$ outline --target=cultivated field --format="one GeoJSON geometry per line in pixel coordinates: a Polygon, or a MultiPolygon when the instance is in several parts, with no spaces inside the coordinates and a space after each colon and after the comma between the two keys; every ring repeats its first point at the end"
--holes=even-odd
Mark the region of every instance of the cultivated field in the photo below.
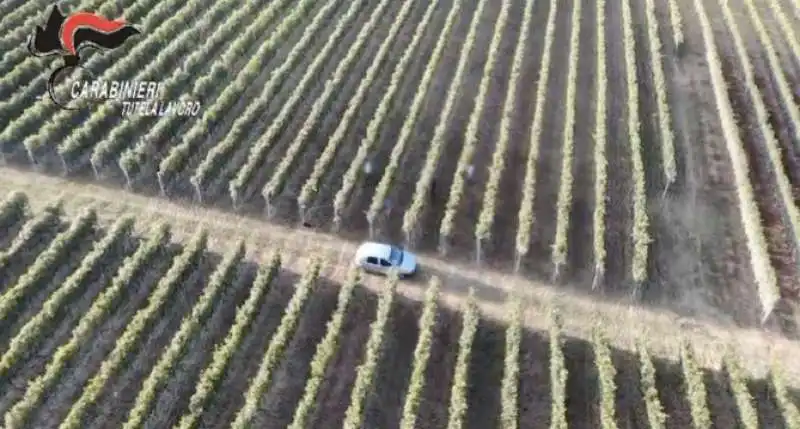
{"type": "MultiPolygon", "coordinates": [[[[10,2],[0,29],[2,80],[0,84],[0,146],[7,162],[128,186],[136,191],[197,200],[284,222],[334,230],[349,238],[375,237],[536,278],[699,313],[716,314],[726,323],[774,328],[796,338],[800,228],[800,160],[800,78],[800,14],[796,0],[761,2],[754,0],[658,1],[410,0],[274,0],[222,1],[89,0],[63,2],[68,10],[93,10],[110,17],[123,16],[143,31],[116,51],[90,54],[83,67],[103,80],[156,80],[164,83],[165,98],[200,100],[201,116],[122,117],[119,105],[107,103],[63,111],[44,95],[50,59],[33,58],[23,46],[34,25],[44,23],[49,1],[10,2]]],[[[84,75],[77,72],[55,90],[63,92],[84,75]]]]}
{"type": "MultiPolygon", "coordinates": [[[[0,156],[0,179],[27,178],[23,188],[33,197],[38,177],[61,174],[78,186],[130,191],[199,208],[203,204],[277,226],[334,233],[346,240],[378,239],[398,243],[424,256],[514,276],[513,289],[532,279],[573,294],[571,299],[641,303],[727,329],[758,328],[800,340],[800,0],[721,0],[63,0],[65,13],[87,10],[112,18],[122,16],[142,31],[117,50],[82,54],[82,68],[56,83],[58,95],[84,79],[161,81],[165,100],[183,98],[202,102],[200,116],[123,116],[119,104],[108,102],[66,110],[52,103],[46,90],[49,73],[63,60],[31,56],[25,39],[46,20],[53,2],[9,0],[0,4],[0,156]]],[[[312,262],[272,269],[269,256],[257,267],[241,251],[209,252],[205,241],[170,240],[168,229],[131,233],[130,220],[100,229],[90,211],[65,223],[53,209],[23,214],[24,196],[8,199],[1,245],[2,399],[3,426],[63,427],[228,427],[285,427],[308,411],[298,427],[424,427],[455,427],[461,411],[465,427],[504,427],[546,425],[559,429],[562,406],[570,427],[609,428],[612,408],[621,427],[660,427],[652,399],[658,397],[668,413],[667,428],[699,427],[797,428],[797,394],[783,395],[779,376],[738,383],[738,373],[707,367],[705,377],[679,352],[680,364],[653,353],[654,382],[636,346],[605,349],[591,328],[598,320],[578,320],[591,334],[555,342],[546,329],[517,331],[514,324],[478,321],[471,336],[469,305],[432,311],[437,299],[405,300],[384,286],[354,284],[345,273],[316,272],[312,262]],[[326,325],[338,307],[346,304],[341,322],[326,325]],[[316,343],[332,345],[315,358],[316,343]],[[748,392],[756,399],[754,412],[745,399],[748,392]]],[[[423,266],[447,287],[469,287],[431,266],[423,266]]],[[[648,346],[657,349],[681,343],[667,333],[648,346]]],[[[187,219],[169,230],[196,226],[187,219]]]]}
{"type": "Polygon", "coordinates": [[[316,256],[300,264],[292,254],[279,249],[262,256],[260,265],[247,255],[243,240],[219,254],[210,250],[210,236],[204,229],[177,243],[170,225],[124,215],[112,223],[100,221],[103,213],[89,206],[66,218],[58,201],[31,211],[26,194],[12,192],[0,205],[0,264],[1,292],[0,411],[4,428],[246,428],[478,428],[559,427],[582,428],[685,428],[690,427],[797,428],[800,393],[787,387],[781,372],[773,372],[765,379],[752,379],[731,354],[721,370],[702,369],[690,345],[682,349],[682,364],[655,357],[647,351],[649,338],[642,336],[635,352],[612,347],[605,328],[596,329],[590,342],[562,334],[559,313],[548,314],[550,331],[525,329],[521,301],[511,300],[505,324],[486,317],[471,293],[460,312],[441,304],[442,282],[432,277],[421,301],[405,298],[390,278],[370,288],[352,271],[339,284],[316,256]]]}

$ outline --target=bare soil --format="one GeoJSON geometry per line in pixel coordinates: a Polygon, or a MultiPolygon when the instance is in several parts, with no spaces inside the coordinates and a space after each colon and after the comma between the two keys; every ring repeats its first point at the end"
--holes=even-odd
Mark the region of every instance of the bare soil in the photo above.
{"type": "Polygon", "coordinates": [[[226,427],[235,418],[235,414],[244,403],[244,395],[251,380],[255,379],[260,363],[260,359],[254,357],[262,356],[266,352],[269,341],[278,327],[285,309],[292,294],[294,285],[299,276],[289,273],[281,272],[277,279],[273,281],[241,343],[229,362],[228,367],[217,388],[209,400],[209,404],[202,415],[198,423],[201,427],[226,427]]]}
{"type": "MultiPolygon", "coordinates": [[[[142,337],[139,346],[106,386],[98,403],[91,407],[84,421],[87,427],[119,426],[125,421],[142,383],[164,351],[184,316],[190,311],[230,242],[211,232],[208,252],[170,299],[171,305],[161,312],[142,337]]],[[[420,297],[425,290],[417,281],[401,285],[392,309],[374,381],[366,399],[364,428],[394,428],[399,423],[413,365],[413,352],[419,337],[420,297]]],[[[201,419],[204,427],[226,427],[232,421],[259,366],[301,272],[308,265],[288,252],[281,273],[269,290],[240,347],[235,352],[201,419]]],[[[304,388],[309,364],[337,302],[342,271],[327,269],[307,304],[300,321],[258,408],[255,424],[287,426],[304,388]]],[[[166,249],[152,268],[134,281],[110,316],[70,361],[61,380],[39,405],[30,422],[38,427],[52,427],[62,420],[88,380],[97,371],[135,312],[143,306],[146,298],[179,249],[166,249]]],[[[245,261],[238,268],[238,275],[214,305],[202,331],[195,333],[167,380],[157,389],[157,400],[145,423],[147,427],[173,426],[184,413],[201,371],[209,364],[214,344],[219,344],[232,326],[236,307],[243,302],[255,272],[251,262],[245,261]]],[[[340,428],[351,393],[356,369],[363,359],[364,349],[377,304],[376,286],[384,280],[367,277],[353,294],[335,355],[320,390],[309,428],[340,428]]],[[[472,428],[498,427],[507,325],[485,301],[469,361],[466,426],[472,428]]],[[[453,293],[445,288],[434,329],[434,340],[419,417],[419,427],[437,427],[448,418],[449,397],[460,329],[462,299],[453,300],[453,293]]],[[[550,417],[549,336],[531,325],[531,319],[547,312],[531,300],[521,345],[520,424],[547,421],[550,417]]],[[[597,427],[599,420],[597,372],[591,343],[570,333],[568,321],[563,346],[568,374],[567,411],[571,426],[587,429],[597,427]]],[[[621,425],[633,428],[646,427],[638,374],[638,358],[616,339],[612,348],[618,383],[617,417],[621,425]]],[[[672,428],[687,427],[689,415],[679,362],[655,355],[658,385],[672,428]]],[[[715,427],[734,427],[737,418],[725,376],[698,348],[698,358],[706,370],[706,381],[715,427]]],[[[7,411],[22,395],[29,379],[40,373],[55,344],[39,349],[38,357],[28,356],[5,390],[0,411],[7,411]]],[[[64,340],[69,317],[57,326],[52,344],[64,340]]],[[[126,254],[135,251],[130,241],[109,264],[118,266],[126,254]]],[[[775,404],[758,404],[764,416],[775,416],[775,404]]],[[[115,211],[112,206],[101,212],[101,225],[106,225],[115,211]]],[[[754,394],[758,395],[760,377],[754,376],[754,394]]],[[[78,207],[65,206],[70,217],[78,207]]],[[[180,229],[176,229],[176,240],[182,240],[180,229]]],[[[800,398],[799,392],[791,391],[792,398],[800,398]]],[[[55,275],[49,287],[60,282],[55,275]]],[[[174,217],[178,211],[161,212],[174,217]]],[[[586,320],[575,312],[576,320],[586,320]]],[[[743,356],[745,365],[752,362],[743,356]]],[[[652,327],[653,323],[637,322],[652,327]]]]}
{"type": "MultiPolygon", "coordinates": [[[[317,342],[322,338],[356,243],[370,236],[365,214],[416,93],[427,91],[388,193],[393,209],[377,221],[374,239],[405,245],[419,254],[423,273],[400,285],[372,389],[367,398],[365,427],[387,429],[398,427],[412,366],[426,281],[436,276],[445,281],[417,427],[440,427],[446,422],[464,298],[472,287],[483,313],[470,360],[467,426],[481,429],[499,426],[508,293],[519,292],[529,305],[521,354],[520,425],[537,425],[550,420],[548,312],[557,306],[565,315],[569,418],[572,427],[599,427],[597,376],[589,335],[598,322],[609,330],[618,374],[617,417],[621,428],[647,427],[634,344],[645,336],[655,357],[660,394],[669,415],[670,429],[692,426],[676,346],[681,338],[692,344],[704,369],[715,428],[740,426],[720,357],[729,345],[735,347],[750,377],[763,427],[783,428],[771,389],[763,381],[771,358],[785,363],[789,384],[800,387],[800,369],[789,365],[798,355],[800,251],[794,242],[752,107],[718,2],[707,2],[743,142],[772,261],[779,275],[783,298],[773,319],[763,326],[730,163],[710,82],[699,21],[691,1],[679,1],[686,42],[674,47],[666,3],[657,5],[663,52],[649,52],[644,4],[632,1],[639,105],[628,105],[622,22],[622,0],[609,0],[605,12],[584,0],[576,100],[565,100],[570,32],[579,21],[572,15],[573,1],[559,3],[537,168],[531,248],[514,276],[515,239],[548,11],[556,3],[534,2],[533,26],[525,41],[523,74],[520,80],[494,229],[477,265],[474,234],[497,137],[525,0],[511,0],[512,10],[485,100],[476,99],[501,3],[487,0],[482,16],[474,16],[479,0],[465,0],[438,64],[427,64],[454,1],[440,2],[368,156],[374,173],[358,177],[338,235],[330,235],[332,203],[373,115],[428,3],[415,2],[320,184],[307,225],[299,229],[295,201],[404,2],[390,2],[293,162],[273,218],[265,219],[262,191],[379,0],[365,0],[247,185],[237,214],[233,214],[227,185],[286,102],[349,4],[340,1],[230,157],[224,161],[199,202],[188,179],[207,154],[226,134],[292,50],[322,3],[316,5],[269,53],[262,70],[232,107],[213,120],[181,171],[166,178],[169,200],[161,197],[155,174],[159,163],[198,119],[177,118],[170,138],[157,142],[132,179],[137,195],[120,190],[125,181],[114,159],[97,178],[88,163],[91,146],[70,163],[69,179],[52,177],[62,172],[56,144],[46,144],[32,171],[22,141],[2,142],[6,164],[0,167],[0,191],[24,190],[34,211],[61,197],[68,217],[90,204],[98,210],[101,230],[122,214],[135,214],[138,234],[165,220],[173,226],[174,244],[125,290],[110,314],[70,360],[59,383],[41,401],[30,424],[50,428],[62,419],[168,266],[178,247],[201,226],[210,232],[208,253],[173,295],[86,415],[86,427],[99,429],[123,424],[143,383],[199,295],[223,252],[240,237],[248,243],[247,260],[189,343],[158,395],[145,427],[170,427],[183,415],[200,374],[232,324],[237,306],[246,298],[255,267],[277,249],[284,255],[282,271],[265,297],[200,420],[200,427],[227,427],[240,407],[299,277],[313,255],[325,261],[324,274],[258,407],[256,426],[286,427],[303,390],[317,342]],[[649,278],[643,286],[631,284],[633,188],[628,108],[639,110],[651,235],[649,278]],[[566,103],[576,102],[573,200],[569,228],[569,259],[556,284],[541,284],[531,279],[553,280],[551,257],[561,172],[566,103]],[[594,112],[607,109],[608,186],[605,241],[608,258],[600,291],[593,291],[592,214],[594,207],[594,112]],[[447,260],[438,251],[440,226],[471,112],[481,102],[484,106],[473,163],[476,174],[466,183],[447,260]],[[655,54],[663,57],[676,146],[678,181],[665,191],[651,62],[655,54]],[[443,120],[445,145],[435,168],[436,195],[425,205],[419,234],[408,238],[401,230],[403,212],[409,208],[435,131],[443,120]],[[608,104],[596,106],[596,13],[606,15],[608,104]],[[452,82],[472,19],[479,25],[462,82],[452,82]],[[440,117],[450,88],[457,95],[451,117],[440,117]],[[430,88],[418,88],[426,66],[435,72],[430,88]]],[[[737,23],[756,69],[757,83],[781,145],[781,154],[796,204],[800,204],[800,154],[785,103],[777,89],[775,75],[782,73],[796,90],[800,68],[769,5],[758,4],[778,54],[782,70],[771,70],[742,1],[733,0],[737,23]]],[[[320,390],[309,427],[340,428],[383,280],[369,277],[356,290],[335,355],[320,390]]],[[[0,413],[9,410],[71,332],[78,320],[140,241],[125,238],[103,262],[108,273],[93,272],[47,326],[49,335],[37,343],[1,384],[0,413]]],[[[86,235],[23,300],[0,330],[0,343],[6,344],[75,269],[101,231],[86,235]]],[[[12,256],[0,272],[0,294],[12,287],[66,223],[49,227],[12,256]]],[[[295,5],[288,4],[253,45],[227,66],[229,74],[202,99],[204,110],[214,103],[295,5]]],[[[0,222],[0,250],[6,250],[32,214],[0,222]]],[[[58,125],[60,142],[98,110],[85,108],[58,125]]],[[[188,89],[211,69],[211,61],[179,83],[188,89]]],[[[33,99],[22,111],[57,108],[33,99]]],[[[102,137],[121,121],[109,116],[102,137]]],[[[178,65],[193,51],[184,44],[178,65]]],[[[784,0],[790,23],[800,24],[784,0]]],[[[119,75],[132,78],[140,72],[130,68],[119,75]]],[[[142,135],[158,120],[145,119],[142,135]]],[[[104,63],[113,64],[124,54],[117,52],[104,63]]],[[[198,20],[208,11],[189,11],[198,20]]],[[[217,54],[234,42],[226,40],[217,54]]]]}
{"type": "Polygon", "coordinates": [[[263,396],[258,413],[253,424],[257,427],[288,427],[292,422],[297,405],[304,394],[306,381],[310,373],[312,360],[317,350],[317,346],[326,334],[327,323],[336,309],[340,286],[325,279],[319,279],[314,294],[306,304],[292,340],[286,349],[283,362],[274,373],[269,391],[263,396]]]}
{"type": "MultiPolygon", "coordinates": [[[[445,279],[443,301],[451,308],[460,306],[470,286],[474,288],[488,317],[504,319],[506,312],[503,306],[508,290],[521,291],[537,310],[525,319],[530,328],[545,327],[547,308],[556,303],[573,316],[565,320],[565,328],[570,335],[583,338],[591,332],[583,320],[598,320],[610,326],[643,326],[652,338],[670,338],[683,337],[692,342],[697,342],[701,361],[712,367],[717,365],[725,344],[739,344],[747,368],[758,376],[765,373],[768,353],[789,358],[795,354],[793,343],[756,330],[739,328],[714,318],[714,313],[704,312],[692,317],[686,317],[664,310],[637,308],[624,304],[556,289],[533,282],[487,270],[477,271],[469,266],[451,262],[444,263],[431,255],[423,253],[419,258],[425,272],[420,281],[411,282],[400,288],[404,295],[418,299],[422,297],[424,279],[433,274],[445,279]]],[[[82,184],[19,170],[0,168],[0,192],[23,190],[39,196],[31,201],[32,208],[37,211],[56,198],[69,195],[64,207],[67,214],[73,216],[89,204],[97,208],[101,222],[108,224],[123,213],[136,216],[136,231],[146,232],[156,223],[167,222],[172,225],[174,239],[181,242],[190,238],[200,224],[210,233],[209,247],[223,253],[231,241],[246,237],[249,258],[264,263],[273,250],[282,249],[287,267],[302,265],[310,253],[318,255],[335,267],[345,264],[354,248],[354,244],[326,234],[288,228],[221,211],[120,192],[113,187],[105,187],[94,184],[82,184]]],[[[639,333],[622,329],[613,331],[612,342],[624,350],[630,347],[639,333]]],[[[651,344],[656,355],[677,359],[672,341],[651,344]]],[[[340,269],[330,274],[341,281],[345,271],[340,269]]],[[[372,288],[381,284],[369,278],[365,286],[372,288]]],[[[790,379],[800,375],[787,367],[790,379]]]]}
{"type": "Polygon", "coordinates": [[[606,155],[609,161],[606,206],[606,231],[605,235],[606,251],[608,256],[604,270],[604,289],[619,287],[626,289],[626,282],[630,272],[629,258],[632,253],[630,238],[632,228],[631,215],[634,209],[628,196],[632,195],[633,185],[631,176],[632,168],[630,155],[629,132],[627,128],[627,110],[625,96],[627,87],[624,55],[622,9],[621,0],[607,1],[606,29],[608,88],[607,144],[606,155]]]}
{"type": "MultiPolygon", "coordinates": [[[[597,144],[594,138],[594,115],[597,108],[607,109],[607,106],[600,106],[595,102],[586,102],[579,97],[575,102],[575,140],[572,164],[572,174],[574,178],[568,240],[568,258],[566,267],[559,267],[559,280],[578,285],[590,285],[594,276],[594,262],[592,241],[593,237],[593,211],[595,207],[594,186],[596,175],[594,161],[594,145],[597,144]]],[[[576,86],[577,94],[595,94],[597,90],[596,74],[598,61],[596,53],[596,34],[598,30],[596,26],[598,7],[595,2],[582,2],[583,14],[579,31],[580,56],[577,63],[578,70],[576,86]]]]}

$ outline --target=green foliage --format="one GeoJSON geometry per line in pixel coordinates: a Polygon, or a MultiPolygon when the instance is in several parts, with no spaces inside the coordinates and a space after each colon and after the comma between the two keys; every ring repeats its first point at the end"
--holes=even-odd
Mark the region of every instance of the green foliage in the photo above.
{"type": "MultiPolygon", "coordinates": [[[[74,404],[59,429],[82,429],[82,420],[89,408],[97,401],[106,385],[132,352],[136,350],[146,329],[164,309],[173,290],[180,285],[195,266],[206,248],[208,236],[206,231],[200,230],[172,262],[171,266],[152,291],[146,306],[138,310],[131,321],[116,342],[114,348],[102,363],[98,372],[92,377],[84,388],[80,397],[74,404]]],[[[108,293],[96,301],[98,308],[108,308],[112,299],[126,287],[137,272],[148,265],[150,259],[168,244],[170,238],[169,229],[163,224],[132,257],[125,262],[117,278],[112,281],[112,287],[108,289],[108,293]]]]}
{"type": "Polygon", "coordinates": [[[617,429],[616,416],[616,396],[617,388],[615,380],[617,372],[615,368],[609,343],[604,332],[600,329],[596,327],[592,340],[595,357],[595,364],[598,371],[600,386],[600,417],[602,429],[617,429]]]}
{"type": "Polygon", "coordinates": [[[289,343],[299,322],[305,304],[313,291],[321,270],[321,264],[320,260],[314,260],[311,266],[307,269],[296,288],[294,294],[289,302],[279,327],[270,342],[257,373],[244,397],[244,404],[237,414],[231,426],[232,429],[246,429],[250,427],[258,407],[261,398],[271,382],[274,373],[278,369],[285,350],[289,343]]]}
{"type": "Polygon", "coordinates": [[[659,397],[656,381],[656,371],[648,351],[643,343],[639,347],[641,388],[647,412],[648,421],[651,429],[665,429],[666,417],[663,406],[659,397]]]}
{"type": "Polygon", "coordinates": [[[326,373],[328,366],[336,352],[340,335],[350,301],[353,295],[353,291],[360,279],[359,272],[356,267],[350,271],[348,279],[340,290],[337,307],[332,317],[328,322],[325,337],[318,345],[311,363],[311,371],[306,383],[303,395],[295,410],[294,417],[289,429],[304,429],[307,424],[307,420],[314,407],[316,398],[326,373]]]}
{"type": "Polygon", "coordinates": [[[501,423],[503,429],[517,429],[519,425],[519,403],[518,393],[520,366],[520,350],[523,333],[524,301],[520,296],[514,296],[511,303],[511,315],[506,332],[504,367],[501,391],[502,400],[501,423]]]}
{"type": "MultiPolygon", "coordinates": [[[[109,314],[120,296],[136,273],[144,267],[169,238],[169,229],[162,225],[146,244],[142,246],[132,255],[126,259],[106,289],[96,298],[73,330],[70,340],[57,349],[46,366],[44,372],[35,378],[28,386],[22,399],[13,406],[4,416],[6,428],[16,428],[21,426],[49,389],[57,382],[68,362],[90,338],[93,332],[109,314]]],[[[98,398],[102,386],[95,385],[95,378],[84,388],[81,399],[73,406],[60,429],[77,429],[81,427],[80,414],[86,408],[84,397],[98,398]]],[[[117,344],[127,340],[124,335],[118,339],[117,344]]],[[[100,369],[102,374],[106,362],[100,369]]]]}
{"type": "Polygon", "coordinates": [[[436,322],[441,283],[438,278],[434,276],[426,293],[425,298],[423,312],[419,322],[419,338],[414,353],[413,367],[408,390],[405,399],[402,418],[400,424],[400,429],[414,429],[416,425],[417,413],[425,385],[426,370],[433,340],[433,332],[436,322]]]}
{"type": "Polygon", "coordinates": [[[38,313],[24,325],[10,343],[7,350],[0,359],[0,375],[5,374],[12,366],[16,364],[32,344],[47,335],[48,324],[53,320],[57,312],[65,303],[88,279],[91,273],[95,272],[121,239],[125,238],[131,231],[133,224],[133,218],[125,216],[119,219],[102,239],[96,242],[94,247],[82,260],[78,267],[63,283],[60,287],[49,296],[38,313]]]}
{"type": "Polygon", "coordinates": [[[143,425],[156,398],[159,389],[167,380],[193,335],[199,330],[213,308],[213,304],[217,301],[223,289],[231,283],[236,277],[240,263],[245,253],[244,241],[240,241],[234,249],[228,253],[212,274],[202,293],[189,314],[184,317],[179,329],[144,382],[137,395],[135,402],[123,429],[130,429],[139,428],[143,425]]]}
{"type": "Polygon", "coordinates": [[[753,399],[749,391],[746,378],[735,356],[728,354],[725,358],[724,365],[729,377],[731,389],[734,395],[740,419],[745,429],[758,429],[759,425],[757,410],[753,399]]]}
{"type": "Polygon", "coordinates": [[[550,315],[551,319],[550,326],[550,369],[551,391],[551,414],[550,429],[567,429],[568,425],[566,411],[566,386],[568,374],[561,342],[561,333],[562,325],[561,316],[557,309],[552,309],[550,315]]]}
{"type": "Polygon", "coordinates": [[[61,265],[64,257],[70,255],[79,241],[93,230],[97,217],[96,212],[92,209],[87,209],[76,219],[72,222],[68,230],[58,235],[42,253],[38,255],[35,261],[17,281],[14,285],[5,291],[0,298],[0,320],[6,320],[9,314],[24,296],[34,288],[57,268],[61,265]]]}
{"type": "Polygon", "coordinates": [[[467,409],[467,394],[469,371],[469,366],[473,342],[478,326],[481,317],[475,296],[474,289],[470,288],[465,309],[463,315],[462,331],[459,340],[458,353],[451,391],[449,410],[449,416],[447,429],[462,429],[467,409]]]}
{"type": "Polygon", "coordinates": [[[370,326],[370,335],[367,343],[364,361],[356,370],[356,379],[351,394],[350,403],[346,411],[343,425],[343,429],[356,429],[361,428],[364,415],[365,400],[368,392],[371,388],[381,354],[386,327],[389,321],[398,281],[397,273],[392,273],[385,287],[379,300],[375,319],[370,326]]]}
{"type": "Polygon", "coordinates": [[[704,372],[695,361],[691,347],[687,344],[683,344],[681,359],[687,398],[690,406],[690,411],[695,429],[711,429],[712,423],[708,402],[707,393],[704,380],[704,372]]]}

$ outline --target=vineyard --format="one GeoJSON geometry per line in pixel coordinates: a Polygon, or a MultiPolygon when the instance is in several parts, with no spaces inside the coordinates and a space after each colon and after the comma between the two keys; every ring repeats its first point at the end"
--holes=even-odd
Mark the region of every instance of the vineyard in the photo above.
{"type": "Polygon", "coordinates": [[[753,0],[586,1],[482,0],[222,0],[66,0],[66,10],[90,10],[109,17],[123,16],[143,31],[118,50],[86,53],[81,68],[56,83],[55,93],[69,92],[72,83],[88,79],[160,81],[165,100],[188,99],[203,103],[199,116],[122,116],[119,103],[84,104],[73,110],[59,108],[47,95],[49,60],[30,56],[24,41],[50,10],[48,1],[12,2],[2,5],[0,82],[0,150],[5,162],[80,180],[95,180],[137,192],[222,207],[268,220],[336,232],[345,238],[373,238],[395,242],[420,252],[433,253],[588,291],[675,307],[702,302],[689,310],[693,314],[712,309],[739,326],[768,326],[796,338],[800,333],[800,207],[800,6],[796,0],[757,3],[753,0]]]}
{"type": "Polygon", "coordinates": [[[789,387],[778,365],[764,378],[751,379],[732,352],[719,370],[700,367],[690,347],[684,346],[679,364],[651,355],[644,337],[635,352],[614,348],[599,326],[590,340],[570,337],[561,332],[562,316],[555,306],[548,315],[550,330],[532,330],[522,325],[526,308],[521,300],[510,297],[507,320],[500,322],[485,316],[471,291],[460,310],[441,304],[442,280],[432,276],[420,302],[398,293],[396,279],[377,279],[378,287],[367,287],[358,272],[347,272],[342,284],[327,275],[323,260],[310,256],[301,268],[278,249],[257,261],[248,256],[246,241],[234,242],[223,255],[210,250],[208,233],[200,228],[188,240],[176,241],[170,224],[142,224],[140,219],[125,215],[112,222],[102,222],[92,206],[73,216],[64,215],[59,200],[33,211],[26,195],[15,191],[0,202],[0,265],[2,316],[0,362],[0,412],[4,428],[249,428],[519,428],[523,427],[580,428],[685,428],[689,427],[798,428],[800,392],[789,387]]]}

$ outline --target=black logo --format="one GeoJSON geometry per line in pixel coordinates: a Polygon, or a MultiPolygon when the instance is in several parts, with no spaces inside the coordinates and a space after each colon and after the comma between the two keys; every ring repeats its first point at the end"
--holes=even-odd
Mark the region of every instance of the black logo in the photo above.
{"type": "Polygon", "coordinates": [[[28,40],[28,48],[32,55],[42,57],[58,55],[64,58],[64,64],[52,72],[48,81],[48,91],[52,100],[62,108],[70,108],[58,102],[55,93],[55,82],[60,73],[80,67],[80,50],[91,47],[101,50],[112,50],[121,47],[128,38],[141,33],[138,29],[121,18],[114,20],[110,20],[96,14],[88,12],[79,12],[66,16],[61,12],[58,6],[54,5],[44,28],[37,26],[34,33],[28,40]]]}

